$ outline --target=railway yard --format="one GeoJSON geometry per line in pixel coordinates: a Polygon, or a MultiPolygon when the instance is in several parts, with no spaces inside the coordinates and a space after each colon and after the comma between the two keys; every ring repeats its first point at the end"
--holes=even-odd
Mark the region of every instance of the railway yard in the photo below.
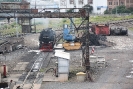
{"type": "MultiPolygon", "coordinates": [[[[40,11],[36,8],[30,8],[30,2],[23,0],[19,4],[15,2],[9,3],[0,3],[1,5],[0,18],[8,20],[7,21],[6,25],[4,20],[1,20],[0,43],[0,89],[133,89],[133,19],[132,14],[112,14],[113,9],[110,14],[106,15],[94,15],[90,13],[90,5],[88,4],[80,8],[75,7],[73,8],[44,8],[40,11]],[[38,24],[34,21],[38,18],[42,19],[38,24]],[[11,18],[15,19],[12,22],[11,18]],[[42,18],[45,18],[44,22],[42,18]],[[52,18],[52,20],[49,19],[52,18]]],[[[120,9],[117,6],[116,9],[120,9]]]]}
{"type": "Polygon", "coordinates": [[[133,61],[133,54],[132,56],[133,50],[133,32],[129,30],[128,35],[129,36],[106,36],[107,38],[107,42],[111,44],[107,45],[95,46],[95,50],[94,55],[100,56],[104,56],[105,57],[105,61],[102,65],[95,68],[94,66],[91,70],[93,82],[90,82],[89,80],[82,82],[77,81],[76,73],[84,71],[83,70],[82,64],[81,62],[82,58],[81,56],[82,52],[81,50],[69,51],[65,51],[69,53],[70,53],[70,57],[71,59],[69,61],[70,65],[69,70],[69,77],[68,81],[62,82],[56,81],[56,77],[54,77],[54,71],[50,72],[49,77],[52,77],[52,80],[50,79],[45,80],[46,77],[48,77],[46,71],[47,69],[55,67],[55,66],[57,59],[53,58],[54,53],[52,52],[43,52],[34,51],[38,49],[38,40],[39,34],[29,34],[25,36],[23,36],[25,45],[23,49],[19,49],[9,53],[5,53],[4,55],[0,55],[1,63],[1,65],[6,64],[8,67],[7,78],[2,78],[1,82],[9,82],[10,89],[15,89],[20,86],[21,88],[26,89],[132,89],[133,87],[132,85],[133,81],[133,73],[132,75],[133,67],[132,63],[133,61]],[[32,72],[30,71],[35,71],[37,70],[32,70],[30,69],[34,66],[32,65],[38,62],[38,61],[42,63],[40,68],[38,72],[32,72]]]}

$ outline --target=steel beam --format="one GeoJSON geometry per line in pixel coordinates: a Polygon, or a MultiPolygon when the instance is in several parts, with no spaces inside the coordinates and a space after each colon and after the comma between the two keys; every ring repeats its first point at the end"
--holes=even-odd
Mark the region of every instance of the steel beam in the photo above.
{"type": "Polygon", "coordinates": [[[79,9],[78,7],[79,10],[76,12],[70,12],[72,11],[64,12],[60,12],[60,10],[56,11],[57,12],[45,11],[44,9],[44,12],[38,12],[38,10],[34,11],[34,9],[0,9],[0,18],[78,18],[82,17],[85,18],[85,12],[81,11],[84,9],[82,8],[79,9]]]}

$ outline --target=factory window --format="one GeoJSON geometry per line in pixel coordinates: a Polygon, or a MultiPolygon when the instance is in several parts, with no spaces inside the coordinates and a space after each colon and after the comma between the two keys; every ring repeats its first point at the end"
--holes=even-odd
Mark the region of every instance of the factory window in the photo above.
{"type": "Polygon", "coordinates": [[[118,2],[114,2],[114,5],[118,5],[118,2]]]}
{"type": "Polygon", "coordinates": [[[109,8],[109,11],[113,10],[111,9],[113,8],[109,8]]]}
{"type": "Polygon", "coordinates": [[[88,4],[93,4],[93,0],[88,0],[88,4]]]}
{"type": "Polygon", "coordinates": [[[122,2],[119,4],[124,5],[124,2],[122,2]]]}
{"type": "Polygon", "coordinates": [[[70,4],[74,4],[74,0],[70,0],[70,4]]]}
{"type": "Polygon", "coordinates": [[[109,2],[109,5],[112,5],[112,2],[109,2]]]}
{"type": "Polygon", "coordinates": [[[129,0],[126,0],[127,3],[129,3],[129,0]]]}
{"type": "Polygon", "coordinates": [[[66,0],[61,0],[60,5],[62,6],[66,6],[66,0]]]}
{"type": "Polygon", "coordinates": [[[83,0],[79,0],[79,4],[83,4],[83,0]]]}
{"type": "Polygon", "coordinates": [[[118,2],[116,2],[116,5],[118,5],[118,2]]]}
{"type": "Polygon", "coordinates": [[[131,1],[128,3],[133,3],[133,0],[129,0],[131,1]]]}
{"type": "Polygon", "coordinates": [[[101,7],[97,7],[97,10],[101,10],[101,7]]]}

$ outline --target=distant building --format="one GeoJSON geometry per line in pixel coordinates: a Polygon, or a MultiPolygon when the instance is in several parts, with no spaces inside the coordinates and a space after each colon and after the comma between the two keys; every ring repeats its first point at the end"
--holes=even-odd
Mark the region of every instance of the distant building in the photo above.
{"type": "Polygon", "coordinates": [[[0,2],[21,2],[23,0],[0,0],[0,2]]]}
{"type": "Polygon", "coordinates": [[[59,7],[62,8],[74,8],[74,7],[78,8],[82,8],[84,5],[89,4],[92,6],[93,6],[93,13],[103,14],[104,12],[107,8],[107,0],[59,0],[59,7]]]}
{"type": "Polygon", "coordinates": [[[93,6],[93,12],[91,13],[100,14],[104,14],[104,12],[107,8],[108,7],[107,4],[107,0],[90,0],[90,5],[93,6]]]}
{"type": "Polygon", "coordinates": [[[59,7],[58,3],[53,1],[54,0],[31,0],[30,3],[30,5],[31,3],[30,8],[36,8],[40,10],[38,11],[41,11],[45,8],[58,8],[59,7]]]}
{"type": "Polygon", "coordinates": [[[108,10],[110,11],[117,6],[123,5],[127,7],[127,8],[132,7],[133,7],[133,0],[108,0],[107,4],[108,2],[108,10]]]}
{"type": "Polygon", "coordinates": [[[26,1],[22,0],[21,2],[1,2],[0,8],[3,9],[29,9],[30,7],[30,3],[26,1]]]}
{"type": "MultiPolygon", "coordinates": [[[[88,0],[59,0],[59,8],[75,8],[73,7],[77,8],[81,8],[85,5],[88,4],[88,0]]],[[[65,11],[65,10],[66,9],[62,10],[65,11]]]]}

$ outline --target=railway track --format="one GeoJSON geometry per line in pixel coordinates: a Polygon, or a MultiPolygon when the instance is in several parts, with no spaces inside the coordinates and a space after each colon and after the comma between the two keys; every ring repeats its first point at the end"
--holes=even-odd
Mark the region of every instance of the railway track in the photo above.
{"type": "Polygon", "coordinates": [[[18,86],[18,88],[27,89],[38,89],[34,87],[41,85],[42,81],[43,81],[44,73],[45,72],[41,72],[42,65],[44,67],[42,68],[47,68],[50,62],[50,58],[52,53],[48,52],[43,53],[45,52],[40,52],[40,53],[37,58],[34,62],[33,65],[32,65],[30,70],[28,71],[30,72],[26,72],[22,75],[25,75],[23,76],[23,80],[21,81],[24,81],[20,84],[15,85],[17,86],[13,86],[16,87],[12,89],[16,89],[18,86]]]}

